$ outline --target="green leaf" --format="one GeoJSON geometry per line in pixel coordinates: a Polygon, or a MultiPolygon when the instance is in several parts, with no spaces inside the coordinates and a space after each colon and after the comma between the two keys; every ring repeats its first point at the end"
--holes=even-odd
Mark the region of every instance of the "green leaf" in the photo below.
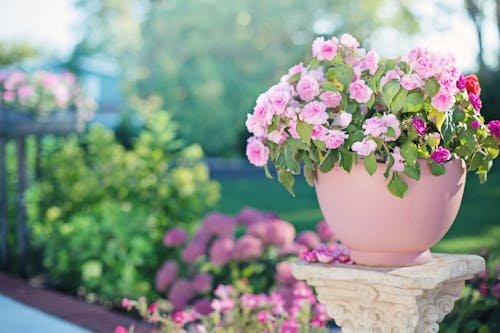
{"type": "Polygon", "coordinates": [[[403,172],[410,178],[411,178],[418,181],[420,178],[421,174],[420,165],[417,163],[414,164],[416,165],[405,165],[405,168],[403,172]]]}
{"type": "Polygon", "coordinates": [[[484,159],[484,155],[479,151],[476,151],[473,155],[469,163],[469,166],[468,171],[472,171],[478,169],[481,164],[482,164],[484,159]]]}
{"type": "Polygon", "coordinates": [[[441,112],[434,108],[431,108],[431,109],[428,116],[430,120],[434,123],[439,131],[441,131],[442,126],[446,116],[444,112],[441,112]]]}
{"type": "Polygon", "coordinates": [[[387,180],[390,174],[391,169],[394,164],[394,159],[391,154],[389,156],[387,166],[384,175],[384,176],[387,180]]]}
{"type": "Polygon", "coordinates": [[[308,143],[309,143],[310,140],[313,127],[313,125],[305,123],[306,122],[299,121],[296,126],[296,130],[303,142],[308,143]]]}
{"type": "Polygon", "coordinates": [[[295,196],[293,189],[294,183],[295,183],[295,179],[293,175],[289,172],[285,170],[278,170],[278,179],[280,183],[282,183],[292,196],[295,196]]]}
{"type": "Polygon", "coordinates": [[[284,169],[296,174],[300,173],[300,166],[298,162],[296,161],[295,156],[296,150],[293,149],[288,146],[284,146],[286,147],[281,151],[276,160],[276,166],[282,169],[284,169]]]}
{"type": "Polygon", "coordinates": [[[305,166],[304,169],[304,176],[308,184],[312,187],[314,186],[315,178],[315,173],[313,169],[309,167],[305,166]]]}
{"type": "Polygon", "coordinates": [[[409,112],[416,112],[420,111],[423,107],[424,100],[423,97],[422,93],[418,92],[414,93],[412,93],[407,96],[406,103],[406,110],[409,112]]]}
{"type": "Polygon", "coordinates": [[[396,133],[394,129],[395,128],[389,127],[386,133],[385,132],[385,136],[394,138],[396,137],[396,133]]]}
{"type": "Polygon", "coordinates": [[[375,157],[373,153],[371,153],[363,159],[364,166],[366,170],[372,177],[375,172],[376,172],[378,165],[375,157]]]}
{"type": "Polygon", "coordinates": [[[435,176],[439,176],[445,173],[446,173],[446,169],[444,165],[436,163],[437,162],[433,161],[431,163],[431,173],[435,176]]]}
{"type": "Polygon", "coordinates": [[[484,184],[487,180],[487,172],[479,172],[481,173],[477,173],[480,183],[480,184],[484,184]]]}
{"type": "Polygon", "coordinates": [[[396,114],[404,108],[406,104],[407,95],[407,91],[404,89],[400,89],[398,93],[395,96],[391,103],[390,108],[391,112],[396,114]]]}
{"type": "Polygon", "coordinates": [[[287,142],[286,143],[287,146],[293,149],[298,149],[305,150],[307,149],[307,145],[299,139],[293,138],[289,138],[287,142]]]}
{"type": "Polygon", "coordinates": [[[401,154],[409,165],[415,165],[418,155],[418,149],[416,145],[412,142],[410,141],[406,141],[401,147],[401,154]]]}
{"type": "Polygon", "coordinates": [[[313,140],[314,145],[320,150],[323,151],[327,150],[326,149],[326,145],[323,141],[317,140],[313,140]]]}
{"type": "Polygon", "coordinates": [[[340,153],[341,157],[340,162],[341,167],[349,173],[351,171],[353,163],[353,153],[350,152],[343,148],[340,148],[340,153]]]}
{"type": "Polygon", "coordinates": [[[393,172],[392,177],[388,185],[388,188],[391,193],[397,197],[402,198],[404,197],[408,190],[408,186],[406,182],[402,179],[399,176],[397,172],[393,172]]]}
{"type": "Polygon", "coordinates": [[[328,81],[334,81],[335,79],[335,75],[334,68],[332,67],[330,67],[327,71],[325,76],[328,81]]]}
{"type": "Polygon", "coordinates": [[[354,74],[351,66],[347,64],[343,63],[336,65],[333,70],[334,75],[337,80],[344,86],[344,89],[348,89],[347,88],[352,81],[354,74]]]}
{"type": "Polygon", "coordinates": [[[445,115],[443,123],[440,131],[442,135],[444,142],[446,143],[450,142],[456,131],[456,129],[455,125],[453,121],[453,116],[452,112],[445,112],[445,115]]]}
{"type": "Polygon", "coordinates": [[[382,100],[384,101],[385,105],[389,107],[390,106],[393,99],[396,95],[398,92],[400,88],[400,84],[398,80],[391,80],[384,85],[382,93],[382,100]]]}
{"type": "Polygon", "coordinates": [[[322,88],[327,91],[338,91],[338,89],[336,85],[333,82],[327,81],[322,84],[322,88]]]}
{"type": "Polygon", "coordinates": [[[293,75],[288,79],[289,84],[290,83],[294,83],[299,81],[301,77],[301,73],[297,73],[293,75]]]}
{"type": "Polygon", "coordinates": [[[267,164],[265,164],[264,167],[265,174],[268,179],[274,179],[274,178],[270,172],[267,164]]]}
{"type": "Polygon", "coordinates": [[[425,82],[425,88],[430,98],[432,98],[438,92],[440,87],[439,84],[435,78],[431,78],[425,82]]]}
{"type": "Polygon", "coordinates": [[[318,167],[321,172],[326,173],[333,169],[334,166],[337,159],[337,153],[332,150],[329,150],[328,152],[320,163],[318,167]]]}

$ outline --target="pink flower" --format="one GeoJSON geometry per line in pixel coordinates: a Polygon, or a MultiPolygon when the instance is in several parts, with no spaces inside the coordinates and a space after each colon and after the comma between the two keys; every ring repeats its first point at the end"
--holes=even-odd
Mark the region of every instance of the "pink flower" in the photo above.
{"type": "Polygon", "coordinates": [[[423,120],[417,117],[413,117],[413,125],[419,135],[421,135],[425,134],[428,129],[428,128],[423,120]]]}
{"type": "Polygon", "coordinates": [[[279,333],[298,333],[300,329],[300,325],[295,318],[291,318],[287,320],[283,320],[281,323],[281,326],[279,330],[279,333]]]}
{"type": "Polygon", "coordinates": [[[323,37],[319,37],[315,39],[312,45],[312,53],[314,57],[321,61],[326,60],[330,61],[334,59],[337,53],[338,44],[338,40],[334,37],[332,39],[325,41],[323,37]]]}
{"type": "Polygon", "coordinates": [[[131,309],[133,305],[135,305],[136,302],[134,301],[132,301],[127,298],[123,298],[121,303],[122,307],[123,308],[129,310],[131,309]]]}
{"type": "Polygon", "coordinates": [[[294,75],[299,73],[303,73],[306,69],[303,64],[302,62],[293,66],[289,69],[288,74],[290,77],[294,75]]]}
{"type": "Polygon", "coordinates": [[[174,310],[180,310],[185,309],[189,302],[195,294],[194,290],[191,284],[188,280],[184,279],[179,279],[174,282],[168,293],[168,298],[172,304],[174,310]]]}
{"type": "Polygon", "coordinates": [[[488,289],[489,289],[487,284],[483,282],[483,283],[480,284],[478,288],[482,296],[486,297],[488,294],[488,289]]]}
{"type": "Polygon", "coordinates": [[[214,291],[214,295],[222,299],[226,298],[230,298],[233,291],[233,287],[229,285],[227,285],[219,284],[215,290],[214,291]]]}
{"type": "Polygon", "coordinates": [[[321,125],[315,125],[313,128],[311,135],[311,137],[313,140],[317,140],[324,141],[328,133],[328,129],[321,125]]]}
{"type": "Polygon", "coordinates": [[[230,260],[232,256],[232,252],[234,248],[234,241],[232,238],[224,237],[225,238],[220,238],[214,241],[209,251],[210,258],[213,263],[217,266],[222,266],[230,260]]]}
{"type": "Polygon", "coordinates": [[[188,322],[194,321],[195,319],[195,317],[193,315],[183,311],[176,311],[172,316],[172,321],[177,324],[182,325],[188,322]]]}
{"type": "Polygon", "coordinates": [[[292,267],[290,262],[284,261],[277,264],[276,269],[275,278],[278,283],[285,285],[289,285],[295,282],[296,281],[292,274],[292,267]]]}
{"type": "Polygon", "coordinates": [[[284,311],[285,300],[283,298],[279,293],[275,292],[271,292],[269,296],[269,302],[272,306],[272,313],[276,315],[281,315],[284,311]]]}
{"type": "Polygon", "coordinates": [[[405,74],[400,78],[400,82],[402,87],[407,90],[412,90],[424,86],[424,81],[416,74],[405,74]]]}
{"type": "Polygon", "coordinates": [[[343,34],[341,37],[340,41],[341,43],[342,44],[348,48],[354,48],[352,49],[358,48],[360,44],[359,44],[358,40],[351,35],[349,34],[343,34]]]}
{"type": "Polygon", "coordinates": [[[309,230],[305,231],[304,231],[299,234],[296,240],[296,242],[305,246],[309,248],[310,249],[315,249],[320,243],[321,242],[319,236],[315,233],[312,231],[307,231],[309,230]]]}
{"type": "Polygon", "coordinates": [[[128,333],[128,330],[124,327],[119,325],[117,326],[116,327],[114,331],[114,333],[128,333]]]}
{"type": "Polygon", "coordinates": [[[201,298],[203,299],[198,299],[193,305],[196,312],[202,315],[207,315],[212,312],[211,301],[211,299],[207,298],[201,298]]]}
{"type": "Polygon", "coordinates": [[[306,101],[310,101],[314,99],[319,93],[320,91],[320,87],[318,82],[313,76],[309,75],[305,75],[301,77],[301,78],[298,82],[296,88],[297,92],[302,100],[306,101]]]}
{"type": "Polygon", "coordinates": [[[454,105],[455,101],[455,97],[451,94],[445,91],[441,88],[438,92],[432,99],[431,101],[431,105],[435,107],[438,111],[443,112],[445,112],[454,105]]]}
{"type": "Polygon", "coordinates": [[[163,242],[166,247],[174,247],[179,246],[185,242],[187,234],[185,230],[184,229],[180,227],[175,227],[177,228],[173,228],[166,232],[163,238],[163,242]]]}
{"type": "Polygon", "coordinates": [[[491,134],[492,135],[499,140],[499,144],[500,142],[500,121],[498,120],[492,120],[494,121],[490,121],[487,126],[491,134]]]}
{"type": "Polygon", "coordinates": [[[288,83],[280,83],[270,88],[266,94],[271,105],[272,110],[273,114],[279,115],[283,114],[288,103],[292,97],[293,87],[288,83]]]}
{"type": "Polygon", "coordinates": [[[443,147],[439,146],[433,151],[430,157],[437,163],[441,164],[445,162],[450,159],[451,155],[449,151],[443,147]]]}
{"type": "Polygon", "coordinates": [[[22,72],[13,72],[8,76],[4,82],[4,88],[7,90],[14,90],[16,87],[18,85],[25,82],[26,80],[26,75],[22,72]]]}
{"type": "Polygon", "coordinates": [[[21,99],[25,99],[30,97],[33,96],[34,92],[34,88],[32,86],[26,85],[24,85],[18,88],[18,97],[21,99]]]}
{"type": "Polygon", "coordinates": [[[440,71],[441,64],[441,60],[439,56],[435,54],[425,54],[416,61],[415,70],[422,79],[426,79],[432,77],[440,71]]]}
{"type": "Polygon", "coordinates": [[[318,262],[326,264],[333,262],[335,258],[334,258],[332,254],[324,245],[320,245],[316,251],[315,249],[315,252],[318,262]]]}
{"type": "Polygon", "coordinates": [[[289,120],[288,125],[289,125],[288,130],[288,131],[293,138],[300,138],[296,130],[297,121],[295,120],[289,120]]]}
{"type": "Polygon", "coordinates": [[[263,239],[266,244],[270,244],[275,245],[280,247],[288,244],[292,244],[294,240],[295,236],[295,230],[294,226],[287,222],[277,219],[273,219],[275,220],[269,221],[266,225],[266,232],[263,239]]]}
{"type": "Polygon", "coordinates": [[[478,120],[475,120],[471,122],[471,128],[476,129],[478,129],[479,128],[481,124],[478,120]]]}
{"type": "Polygon", "coordinates": [[[482,107],[482,103],[480,97],[472,93],[469,93],[469,100],[476,112],[480,112],[479,111],[482,107]]]}
{"type": "Polygon", "coordinates": [[[401,135],[401,131],[399,127],[400,123],[396,116],[393,114],[389,114],[385,115],[381,118],[384,124],[387,128],[391,128],[393,129],[395,134],[394,136],[385,135],[381,136],[383,137],[385,141],[394,141],[401,135]]]}
{"type": "Polygon", "coordinates": [[[333,115],[333,119],[332,126],[338,126],[342,129],[344,129],[348,127],[352,121],[352,114],[349,113],[341,110],[340,112],[336,113],[333,115]]]}
{"type": "Polygon", "coordinates": [[[372,90],[366,85],[364,80],[358,80],[352,83],[351,83],[349,87],[350,97],[359,103],[365,103],[369,101],[372,95],[372,90]]]}
{"type": "Polygon", "coordinates": [[[340,105],[341,99],[342,101],[342,96],[339,92],[329,91],[324,91],[319,97],[322,102],[329,108],[335,108],[340,105]]]}
{"type": "Polygon", "coordinates": [[[383,119],[377,117],[373,117],[366,120],[362,127],[364,130],[364,135],[370,135],[374,137],[378,137],[387,132],[388,128],[386,124],[383,119]]]}
{"type": "Polygon", "coordinates": [[[311,319],[310,324],[311,327],[324,327],[325,325],[325,321],[321,320],[320,316],[316,315],[311,319]]]}
{"type": "Polygon", "coordinates": [[[267,305],[269,301],[267,295],[263,294],[253,294],[245,293],[240,297],[240,301],[243,307],[247,308],[251,310],[256,309],[254,308],[265,306],[267,305]]]}
{"type": "Polygon", "coordinates": [[[177,276],[178,269],[178,265],[176,261],[172,260],[167,260],[161,267],[158,271],[156,275],[155,282],[155,287],[157,291],[161,292],[166,290],[175,280],[177,276]]]}
{"type": "Polygon", "coordinates": [[[343,145],[344,144],[344,140],[348,138],[348,135],[343,132],[344,131],[336,130],[330,130],[325,140],[326,148],[331,149],[335,149],[343,145]]]}
{"type": "Polygon", "coordinates": [[[233,251],[233,259],[240,261],[246,261],[252,259],[259,258],[262,254],[263,248],[263,244],[262,240],[258,238],[251,235],[243,235],[237,242],[233,251]]]}
{"type": "Polygon", "coordinates": [[[204,218],[202,222],[202,227],[205,232],[216,235],[220,237],[232,237],[234,232],[234,228],[236,224],[236,220],[232,216],[215,212],[207,214],[204,218]]]}
{"type": "Polygon", "coordinates": [[[367,156],[371,153],[377,149],[377,145],[374,140],[370,139],[371,140],[363,139],[362,142],[356,142],[352,145],[351,149],[359,155],[362,156],[367,156]]]}
{"type": "Polygon", "coordinates": [[[198,273],[194,278],[192,282],[192,285],[195,290],[200,293],[203,293],[208,291],[211,290],[212,284],[212,277],[210,274],[206,273],[198,273]]]}
{"type": "Polygon", "coordinates": [[[311,263],[312,262],[316,262],[318,261],[318,257],[317,256],[316,251],[303,251],[300,257],[301,259],[311,263]]]}
{"type": "Polygon", "coordinates": [[[464,90],[466,87],[466,79],[464,75],[460,74],[459,78],[456,83],[456,87],[460,90],[464,90]]]}
{"type": "Polygon", "coordinates": [[[405,167],[404,164],[405,159],[402,156],[400,152],[400,148],[396,146],[391,154],[394,159],[394,163],[391,169],[396,172],[400,172],[404,170],[405,167]]]}
{"type": "Polygon", "coordinates": [[[269,133],[267,138],[268,140],[277,144],[281,144],[287,140],[288,136],[289,135],[285,132],[284,127],[280,127],[279,129],[276,129],[269,133]]]}
{"type": "Polygon", "coordinates": [[[417,61],[419,58],[425,54],[425,50],[419,47],[418,47],[411,50],[410,51],[407,55],[402,58],[402,61],[407,62],[410,66],[411,69],[414,69],[417,61]]]}
{"type": "Polygon", "coordinates": [[[149,313],[153,313],[157,311],[158,309],[158,307],[156,303],[151,303],[148,308],[149,313]]]}
{"type": "Polygon", "coordinates": [[[247,114],[247,119],[245,123],[246,127],[249,132],[252,133],[257,137],[265,137],[267,134],[267,125],[263,125],[261,121],[259,121],[257,117],[255,115],[251,114],[247,114]]]}
{"type": "Polygon", "coordinates": [[[319,236],[322,241],[327,242],[335,240],[335,235],[332,229],[329,224],[325,221],[321,221],[323,222],[318,223],[316,227],[316,231],[317,231],[319,236]]]}
{"type": "Polygon", "coordinates": [[[361,61],[360,66],[361,70],[368,70],[370,75],[374,75],[378,68],[378,64],[379,58],[378,54],[373,50],[370,50],[366,55],[364,59],[361,61]]]}
{"type": "Polygon", "coordinates": [[[260,125],[265,126],[270,125],[274,114],[273,113],[272,106],[267,97],[267,95],[263,94],[261,95],[260,95],[254,108],[253,116],[255,117],[255,121],[257,121],[260,125]]]}
{"type": "Polygon", "coordinates": [[[257,319],[259,323],[264,324],[268,323],[271,321],[272,317],[268,310],[260,310],[257,314],[257,319]]]}
{"type": "Polygon", "coordinates": [[[246,150],[246,154],[249,161],[254,165],[260,167],[266,166],[269,156],[269,148],[264,145],[260,140],[255,137],[250,137],[247,142],[248,142],[246,150]]]}
{"type": "Polygon", "coordinates": [[[244,207],[238,214],[236,217],[237,222],[241,224],[245,224],[249,225],[259,221],[263,220],[264,218],[263,214],[258,210],[254,208],[250,207],[244,207]]]}
{"type": "Polygon", "coordinates": [[[3,94],[3,100],[6,102],[12,102],[16,99],[16,95],[14,91],[5,91],[3,94]]]}
{"type": "Polygon", "coordinates": [[[42,82],[42,86],[47,89],[49,89],[53,87],[59,80],[58,76],[54,74],[50,73],[46,73],[43,77],[42,82]]]}
{"type": "Polygon", "coordinates": [[[250,235],[263,239],[264,239],[267,232],[267,221],[260,221],[252,224],[248,227],[246,232],[249,236],[250,235]]]}
{"type": "Polygon", "coordinates": [[[456,83],[456,81],[450,74],[444,73],[440,75],[438,82],[443,90],[449,93],[450,94],[455,94],[457,90],[456,83]]]}
{"type": "Polygon", "coordinates": [[[310,102],[304,106],[302,111],[300,115],[304,121],[309,124],[316,125],[321,125],[328,120],[328,115],[326,112],[326,106],[323,102],[314,101],[310,102]]]}
{"type": "Polygon", "coordinates": [[[190,263],[194,262],[194,261],[205,253],[206,248],[206,244],[201,243],[196,241],[192,241],[190,244],[183,249],[182,254],[182,258],[185,262],[190,263]]]}
{"type": "Polygon", "coordinates": [[[380,89],[382,89],[385,84],[390,81],[393,80],[400,80],[400,77],[404,75],[404,71],[403,73],[397,66],[395,69],[387,71],[385,76],[381,79],[380,85],[380,89]]]}
{"type": "Polygon", "coordinates": [[[212,309],[220,313],[232,310],[234,307],[234,303],[233,299],[229,298],[225,298],[223,299],[216,299],[212,300],[211,305],[212,309]]]}
{"type": "Polygon", "coordinates": [[[496,283],[493,287],[492,286],[491,293],[495,298],[500,299],[500,282],[496,283]]]}
{"type": "Polygon", "coordinates": [[[316,303],[314,307],[314,311],[318,316],[320,319],[324,321],[329,320],[332,318],[328,315],[326,306],[325,305],[320,303],[316,303]]]}

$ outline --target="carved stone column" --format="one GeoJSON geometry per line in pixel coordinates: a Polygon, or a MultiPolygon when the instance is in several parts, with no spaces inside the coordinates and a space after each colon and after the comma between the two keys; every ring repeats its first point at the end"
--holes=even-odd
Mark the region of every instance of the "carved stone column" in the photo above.
{"type": "Polygon", "coordinates": [[[300,261],[293,264],[293,275],[300,280],[306,280],[308,284],[316,288],[319,301],[326,305],[328,312],[342,329],[342,333],[424,333],[439,332],[439,323],[453,308],[455,301],[460,298],[465,281],[473,277],[473,275],[485,269],[485,264],[483,258],[471,255],[433,254],[433,259],[429,262],[421,265],[405,267],[372,267],[353,265],[341,265],[310,264],[300,261]]]}

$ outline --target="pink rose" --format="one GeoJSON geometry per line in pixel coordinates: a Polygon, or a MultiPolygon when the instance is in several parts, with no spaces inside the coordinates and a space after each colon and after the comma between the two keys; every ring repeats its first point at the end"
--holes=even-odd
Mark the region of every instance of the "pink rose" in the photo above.
{"type": "Polygon", "coordinates": [[[262,125],[261,121],[258,120],[256,116],[251,114],[247,114],[247,119],[245,123],[245,125],[247,129],[250,133],[252,133],[257,137],[265,137],[267,134],[267,125],[262,125]]]}
{"type": "Polygon", "coordinates": [[[402,87],[407,90],[412,90],[424,86],[424,81],[416,74],[405,74],[400,78],[400,82],[402,87]]]}
{"type": "Polygon", "coordinates": [[[348,127],[352,121],[352,114],[349,113],[341,110],[340,112],[334,114],[333,117],[332,126],[337,126],[341,128],[342,129],[344,129],[348,127]]]}
{"type": "Polygon", "coordinates": [[[323,102],[314,101],[305,105],[300,115],[304,121],[309,124],[316,125],[321,125],[328,120],[328,115],[326,111],[326,106],[323,102]]]}
{"type": "Polygon", "coordinates": [[[171,229],[166,232],[163,238],[163,242],[166,247],[174,247],[179,246],[185,242],[187,234],[185,230],[184,229],[180,227],[176,227],[171,229]]]}
{"type": "Polygon", "coordinates": [[[313,140],[317,140],[324,141],[328,133],[328,129],[321,125],[315,125],[312,130],[311,137],[313,140]]]}
{"type": "Polygon", "coordinates": [[[453,106],[455,102],[455,97],[451,94],[450,94],[441,88],[436,95],[432,98],[431,103],[431,105],[441,112],[445,112],[453,106]]]}
{"type": "Polygon", "coordinates": [[[436,54],[430,54],[432,53],[424,55],[418,59],[415,66],[415,70],[419,76],[423,79],[427,79],[437,74],[441,69],[441,61],[440,57],[436,54]]]}
{"type": "Polygon", "coordinates": [[[272,132],[268,134],[267,138],[268,140],[277,144],[280,144],[286,141],[288,137],[288,134],[285,132],[284,127],[272,131],[272,132]]]}
{"type": "Polygon", "coordinates": [[[228,262],[231,259],[234,247],[234,240],[231,238],[226,237],[215,240],[211,247],[209,251],[210,258],[213,263],[217,266],[222,266],[228,262]]]}
{"type": "Polygon", "coordinates": [[[362,142],[356,142],[353,144],[351,149],[359,155],[362,156],[367,156],[369,155],[377,149],[377,145],[375,141],[371,139],[370,140],[364,139],[363,138],[362,142]]]}
{"type": "Polygon", "coordinates": [[[446,73],[444,73],[440,75],[438,82],[442,90],[450,94],[455,94],[457,90],[456,84],[456,80],[450,75],[446,73]]]}
{"type": "Polygon", "coordinates": [[[394,159],[394,163],[391,169],[396,172],[400,172],[404,170],[404,163],[405,159],[402,156],[400,152],[400,148],[396,146],[391,154],[394,159]]]}
{"type": "Polygon", "coordinates": [[[349,87],[350,97],[355,100],[359,103],[365,103],[369,101],[371,97],[372,93],[372,90],[365,84],[364,80],[358,80],[352,83],[351,83],[349,87]]]}
{"type": "Polygon", "coordinates": [[[380,85],[380,89],[382,89],[385,85],[388,82],[392,80],[400,80],[400,79],[404,74],[397,66],[395,69],[387,71],[385,76],[381,79],[380,85]]]}
{"type": "Polygon", "coordinates": [[[161,267],[158,271],[156,275],[155,282],[155,287],[157,291],[162,292],[166,290],[176,279],[178,270],[178,266],[177,262],[172,260],[167,260],[161,267]]]}
{"type": "Polygon", "coordinates": [[[319,93],[320,91],[320,87],[318,82],[313,76],[309,75],[305,75],[301,77],[301,78],[298,82],[296,88],[297,92],[302,100],[306,101],[310,101],[314,99],[319,93]]]}
{"type": "Polygon", "coordinates": [[[499,140],[499,144],[500,142],[500,121],[498,120],[492,120],[494,121],[490,121],[487,126],[491,134],[492,135],[499,140]]]}
{"type": "Polygon", "coordinates": [[[312,45],[312,53],[314,57],[321,61],[326,60],[330,61],[334,59],[337,53],[338,44],[338,40],[334,37],[331,39],[325,41],[323,37],[319,37],[315,39],[312,45]]]}
{"type": "Polygon", "coordinates": [[[443,147],[439,146],[433,151],[430,157],[437,163],[441,164],[445,162],[451,158],[451,154],[448,150],[443,147]]]}
{"type": "Polygon", "coordinates": [[[387,132],[388,128],[386,124],[383,119],[377,117],[373,117],[366,120],[362,127],[364,130],[364,135],[370,135],[374,137],[378,137],[387,132]]]}
{"type": "Polygon", "coordinates": [[[420,136],[424,134],[425,134],[428,129],[428,128],[423,120],[417,117],[413,117],[413,125],[417,132],[420,136]]]}
{"type": "Polygon", "coordinates": [[[336,130],[330,130],[325,140],[326,148],[331,149],[335,149],[343,145],[344,144],[344,140],[348,138],[348,135],[343,132],[344,131],[336,130]]]}
{"type": "Polygon", "coordinates": [[[269,148],[264,145],[260,140],[255,137],[250,137],[247,142],[248,142],[246,150],[246,154],[248,159],[252,164],[256,166],[261,167],[267,164],[269,156],[269,148]]]}
{"type": "Polygon", "coordinates": [[[351,35],[349,34],[343,34],[341,37],[340,41],[341,43],[342,44],[348,48],[354,48],[352,49],[358,48],[360,44],[359,44],[358,40],[351,35]]]}
{"type": "Polygon", "coordinates": [[[341,99],[342,99],[342,95],[338,92],[330,91],[326,91],[320,95],[320,100],[323,101],[328,108],[335,108],[340,105],[341,99]]]}
{"type": "Polygon", "coordinates": [[[378,68],[378,64],[379,58],[378,54],[373,50],[370,50],[366,55],[364,59],[361,61],[360,65],[360,69],[364,71],[364,70],[368,70],[370,75],[374,75],[378,68]]]}

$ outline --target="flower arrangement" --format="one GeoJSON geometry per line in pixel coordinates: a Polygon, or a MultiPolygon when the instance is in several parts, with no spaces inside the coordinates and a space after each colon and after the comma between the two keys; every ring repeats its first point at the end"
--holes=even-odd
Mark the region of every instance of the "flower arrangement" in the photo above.
{"type": "Polygon", "coordinates": [[[481,182],[485,182],[493,159],[497,157],[500,138],[500,121],[495,120],[486,125],[481,114],[480,86],[476,75],[463,76],[455,65],[454,57],[419,48],[412,49],[405,57],[393,59],[380,59],[375,50],[365,51],[354,37],[345,33],[339,40],[335,37],[327,40],[320,36],[312,44],[312,59],[306,66],[301,63],[290,68],[277,84],[258,97],[252,114],[247,114],[246,127],[254,135],[248,139],[246,154],[252,164],[264,168],[268,177],[272,178],[267,166],[269,160],[274,164],[280,182],[293,194],[294,176],[303,172],[308,183],[313,187],[316,171],[328,172],[337,164],[348,172],[361,158],[367,172],[372,176],[376,171],[379,163],[386,163],[385,179],[390,179],[388,186],[390,193],[403,198],[409,188],[401,174],[416,180],[420,179],[420,166],[418,159],[426,160],[431,166],[433,175],[437,176],[446,173],[445,163],[452,159],[464,159],[469,171],[476,171],[481,182]]]}
{"type": "Polygon", "coordinates": [[[18,71],[0,72],[0,107],[2,105],[15,110],[25,111],[32,115],[41,116],[53,112],[74,108],[78,114],[90,116],[95,108],[95,102],[84,94],[82,88],[77,84],[75,76],[69,72],[65,72],[58,74],[39,70],[33,73],[29,73],[18,71]]]}

